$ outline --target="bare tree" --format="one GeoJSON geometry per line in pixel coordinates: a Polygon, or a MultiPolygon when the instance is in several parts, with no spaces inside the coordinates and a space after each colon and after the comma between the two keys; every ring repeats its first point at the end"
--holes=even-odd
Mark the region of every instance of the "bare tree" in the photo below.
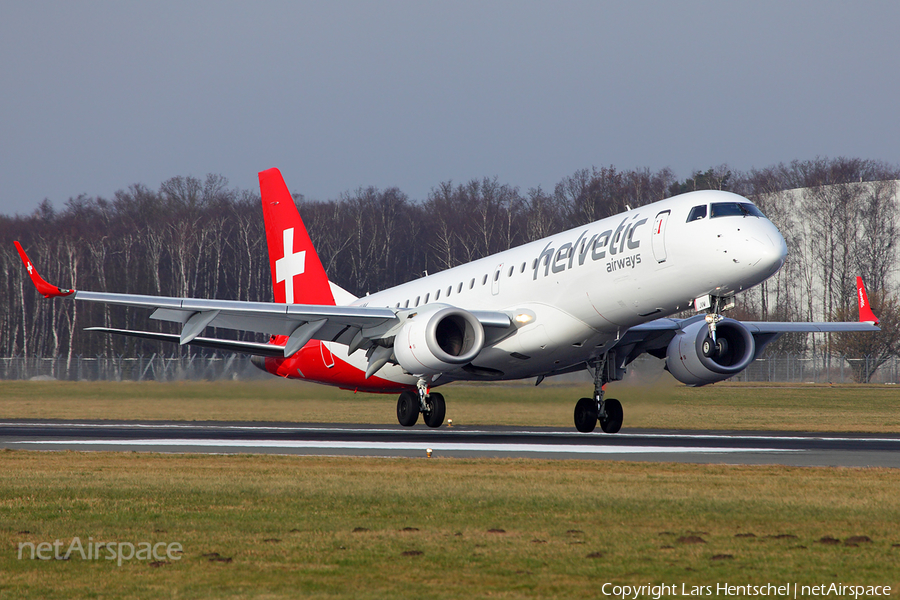
{"type": "Polygon", "coordinates": [[[892,173],[893,180],[877,181],[867,184],[859,203],[859,217],[860,233],[854,249],[855,266],[857,271],[872,290],[888,290],[890,274],[896,269],[896,260],[898,229],[898,181],[900,174],[892,173]]]}
{"type": "MultiPolygon", "coordinates": [[[[895,295],[889,295],[883,292],[877,292],[869,296],[871,308],[880,321],[881,331],[874,334],[868,333],[839,333],[834,336],[833,349],[847,359],[851,366],[854,380],[859,383],[868,383],[875,371],[891,357],[900,354],[900,299],[895,295]]],[[[842,306],[832,315],[835,320],[853,320],[857,318],[856,310],[842,306]]]]}

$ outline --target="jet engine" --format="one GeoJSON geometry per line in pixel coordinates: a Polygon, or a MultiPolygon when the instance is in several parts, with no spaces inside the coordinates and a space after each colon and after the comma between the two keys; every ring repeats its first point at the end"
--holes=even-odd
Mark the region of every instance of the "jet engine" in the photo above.
{"type": "Polygon", "coordinates": [[[666,368],[680,382],[693,386],[700,386],[724,380],[741,372],[754,360],[756,352],[756,345],[752,334],[741,322],[731,319],[724,319],[716,325],[716,340],[714,344],[710,337],[708,326],[704,320],[690,324],[669,343],[666,354],[666,368]]]}
{"type": "Polygon", "coordinates": [[[465,310],[445,305],[425,306],[419,311],[408,316],[394,339],[394,355],[399,365],[407,372],[418,375],[436,374],[454,370],[470,362],[478,356],[484,345],[485,338],[483,326],[475,316],[465,310]]]}

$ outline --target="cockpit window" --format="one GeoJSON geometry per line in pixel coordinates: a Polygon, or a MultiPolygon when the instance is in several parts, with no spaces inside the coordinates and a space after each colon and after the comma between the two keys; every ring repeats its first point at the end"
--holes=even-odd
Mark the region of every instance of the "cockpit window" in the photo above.
{"type": "Polygon", "coordinates": [[[765,218],[764,216],[755,205],[749,203],[727,202],[722,203],[712,203],[710,218],[714,218],[728,216],[752,216],[765,218]]]}
{"type": "Polygon", "coordinates": [[[697,220],[705,218],[707,214],[707,205],[700,205],[692,208],[687,219],[687,222],[691,222],[697,220]]]}
{"type": "Polygon", "coordinates": [[[762,218],[765,218],[765,215],[755,205],[748,203],[741,203],[741,207],[745,208],[749,213],[750,215],[762,218]]]}

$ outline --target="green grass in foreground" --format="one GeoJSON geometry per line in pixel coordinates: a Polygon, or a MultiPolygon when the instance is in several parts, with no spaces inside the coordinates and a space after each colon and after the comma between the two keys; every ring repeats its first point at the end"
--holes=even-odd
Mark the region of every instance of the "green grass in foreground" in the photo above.
{"type": "Polygon", "coordinates": [[[635,464],[587,461],[402,459],[253,456],[212,456],[6,451],[0,453],[0,598],[149,597],[208,598],[465,598],[491,596],[510,598],[598,598],[603,582],[636,585],[661,582],[693,585],[838,582],[898,587],[900,472],[893,470],[635,464]],[[183,559],[156,565],[132,560],[119,567],[112,562],[17,560],[19,542],[68,542],[76,535],[83,540],[181,542],[183,559]],[[872,540],[844,545],[851,536],[866,536],[872,540]],[[834,544],[819,542],[828,535],[843,542],[834,544]]]}
{"type": "MultiPolygon", "coordinates": [[[[392,395],[358,394],[324,386],[274,379],[249,382],[182,382],[174,383],[58,382],[0,381],[0,418],[241,420],[396,424],[396,398],[392,395]]],[[[616,383],[608,387],[609,396],[621,399],[625,412],[624,428],[740,429],[838,431],[900,432],[900,389],[896,386],[873,385],[755,384],[719,384],[698,388],[686,388],[667,376],[663,383],[651,386],[616,383]]],[[[591,394],[591,385],[544,385],[540,386],[495,384],[446,386],[440,389],[447,399],[447,417],[457,425],[522,425],[572,427],[572,412],[577,399],[591,394]]]]}

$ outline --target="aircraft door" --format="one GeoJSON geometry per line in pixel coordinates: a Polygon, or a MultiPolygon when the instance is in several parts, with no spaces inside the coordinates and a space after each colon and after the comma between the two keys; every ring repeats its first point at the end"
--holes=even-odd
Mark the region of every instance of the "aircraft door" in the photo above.
{"type": "Polygon", "coordinates": [[[496,267],[492,276],[492,295],[499,295],[499,287],[501,275],[503,265],[502,263],[496,267]]]}
{"type": "Polygon", "coordinates": [[[656,217],[651,241],[652,251],[658,263],[662,263],[666,261],[667,257],[665,243],[665,230],[670,211],[666,210],[659,213],[656,217]]]}

